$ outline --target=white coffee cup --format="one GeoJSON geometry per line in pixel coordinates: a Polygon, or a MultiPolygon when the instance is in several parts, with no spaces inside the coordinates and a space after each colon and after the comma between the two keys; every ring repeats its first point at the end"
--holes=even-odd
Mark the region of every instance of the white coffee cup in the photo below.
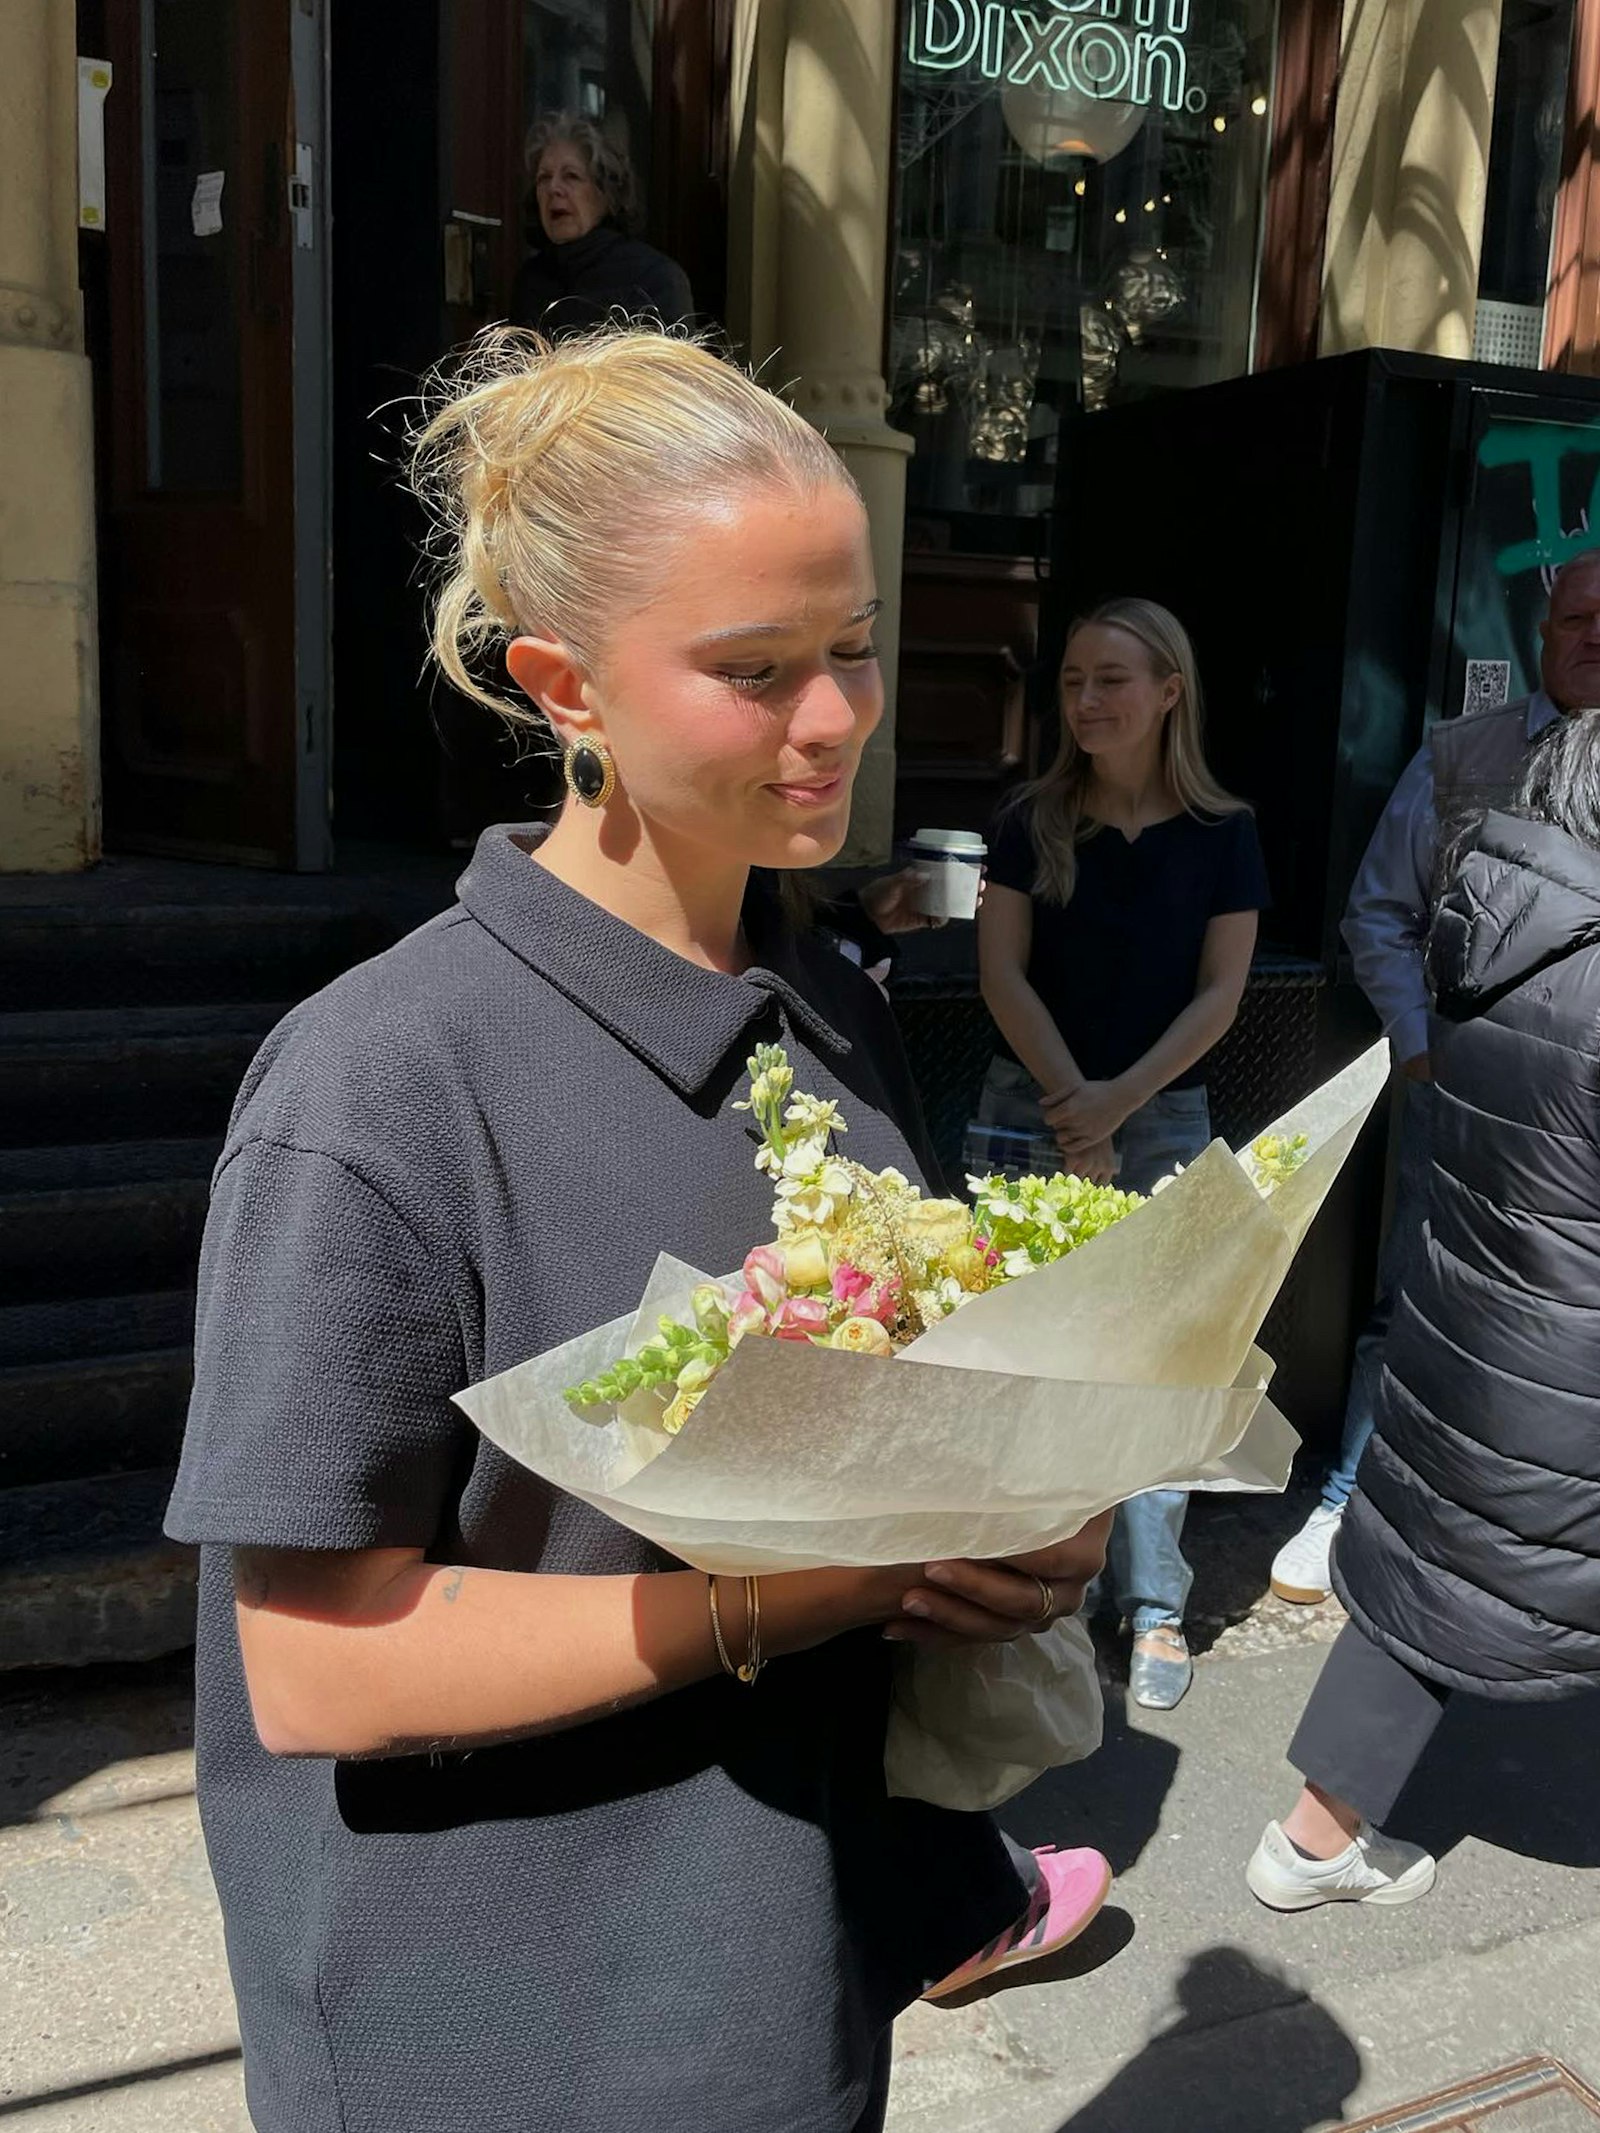
{"type": "Polygon", "coordinates": [[[924,876],[916,898],[918,911],[932,919],[972,920],[976,914],[987,846],[983,838],[972,831],[920,828],[910,843],[909,854],[913,866],[924,876]]]}

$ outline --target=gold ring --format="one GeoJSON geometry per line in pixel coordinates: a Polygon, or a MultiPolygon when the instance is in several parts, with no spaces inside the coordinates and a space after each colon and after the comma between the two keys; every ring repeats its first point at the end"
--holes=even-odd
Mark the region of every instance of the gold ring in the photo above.
{"type": "Polygon", "coordinates": [[[1037,1619],[1043,1624],[1051,1624],[1055,1618],[1055,1597],[1052,1586],[1043,1578],[1035,1575],[1035,1582],[1039,1587],[1041,1598],[1041,1611],[1037,1619]]]}

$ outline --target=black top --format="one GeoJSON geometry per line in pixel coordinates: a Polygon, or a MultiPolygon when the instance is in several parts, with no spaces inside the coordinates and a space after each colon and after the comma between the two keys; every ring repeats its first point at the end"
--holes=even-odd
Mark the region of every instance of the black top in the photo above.
{"type": "MultiPolygon", "coordinates": [[[[1032,942],[1027,975],[1079,1067],[1090,1080],[1112,1079],[1131,1066],[1153,1046],[1194,998],[1206,925],[1218,914],[1266,909],[1270,896],[1254,818],[1244,810],[1213,818],[1183,813],[1148,827],[1131,843],[1116,829],[1101,828],[1079,843],[1077,880],[1065,907],[1034,893],[1038,864],[1026,810],[1013,810],[1001,816],[991,837],[988,879],[1033,898],[1032,942]]],[[[1203,1086],[1206,1066],[1203,1058],[1173,1080],[1171,1087],[1203,1086]]]]}
{"type": "Polygon", "coordinates": [[[201,1806],[239,2006],[250,2108],[258,2133],[402,2133],[411,2128],[844,2133],[862,2111],[874,2043],[898,2010],[1016,1917],[1026,1898],[990,1819],[885,1799],[882,1767],[891,1649],[870,1631],[770,1665],[753,1690],[719,1677],[603,1722],[478,1752],[354,1762],[273,1759],[255,1738],[242,1679],[225,1545],[420,1546],[434,1560],[551,1573],[639,1573],[668,1560],[593,1508],[556,1492],[476,1435],[451,1393],[634,1307],[659,1249],[715,1271],[770,1235],[770,1183],[755,1171],[749,1118],[732,1110],[755,1042],[786,1043],[800,1087],[842,1102],[854,1156],[917,1173],[924,1145],[907,1064],[878,989],[831,948],[792,936],[760,891],[745,915],[758,966],[737,977],[696,968],[567,888],[527,856],[538,831],[486,830],[451,910],[290,1013],[249,1070],[218,1169],[201,1262],[194,1397],[168,1531],[202,1546],[197,1739],[201,1806]]]}
{"type": "Polygon", "coordinates": [[[689,322],[694,308],[690,284],[682,268],[660,251],[606,223],[567,243],[547,244],[529,255],[518,274],[512,302],[512,321],[555,337],[580,332],[613,321],[619,312],[631,318],[647,316],[670,326],[689,322]]]}
{"type": "Polygon", "coordinates": [[[1600,1686],[1600,986],[1600,853],[1553,828],[1491,813],[1434,919],[1428,970],[1437,1005],[1428,1043],[1435,1079],[1425,1257],[1400,1297],[1384,1349],[1377,1421],[1339,1537],[1334,1576],[1341,1597],[1367,1636],[1425,1677],[1484,1696],[1533,1700],[1600,1686]]]}

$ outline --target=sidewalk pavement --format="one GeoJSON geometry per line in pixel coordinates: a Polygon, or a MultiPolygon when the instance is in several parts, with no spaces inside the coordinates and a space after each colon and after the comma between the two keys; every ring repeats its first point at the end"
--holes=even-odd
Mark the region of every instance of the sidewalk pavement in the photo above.
{"type": "MultiPolygon", "coordinates": [[[[1600,1837],[1589,1798],[1600,1761],[1600,1704],[1523,1712],[1457,1707],[1394,1824],[1441,1854],[1440,1886],[1416,1906],[1379,1914],[1349,1907],[1280,1918],[1253,1904],[1240,1876],[1264,1819],[1286,1807],[1295,1783],[1281,1755],[1339,1611],[1291,1610],[1258,1598],[1272,1539],[1304,1505],[1207,1504],[1193,1521],[1197,1643],[1207,1644],[1190,1697],[1171,1715],[1128,1711],[1113,1681],[1105,1747],[1089,1764],[1049,1776],[1004,1813],[1025,1843],[1100,1844],[1119,1878],[1102,1919],[1041,1975],[960,2006],[914,2008],[901,2025],[888,2133],[1311,2133],[1524,2056],[1550,2051],[1596,2084],[1600,2063],[1600,1837]]],[[[221,1935],[194,1808],[186,1670],[178,1664],[0,1680],[0,2130],[13,2133],[247,2133],[221,1935]]],[[[1507,2111],[1503,2133],[1532,2133],[1539,2121],[1507,2111]]]]}

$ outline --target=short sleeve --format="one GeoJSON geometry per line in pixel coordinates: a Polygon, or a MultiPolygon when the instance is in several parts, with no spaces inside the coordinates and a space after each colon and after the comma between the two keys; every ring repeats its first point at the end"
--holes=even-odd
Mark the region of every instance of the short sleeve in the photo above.
{"type": "Polygon", "coordinates": [[[986,868],[987,880],[1025,895],[1032,895],[1038,871],[1038,863],[1026,810],[1011,807],[1000,814],[991,830],[986,868]]]}
{"type": "Polygon", "coordinates": [[[1254,816],[1243,809],[1223,818],[1218,828],[1226,840],[1214,878],[1208,916],[1266,910],[1271,904],[1270,888],[1254,816]]]}
{"type": "Polygon", "coordinates": [[[224,1163],[215,1183],[200,1262],[193,1396],[166,1530],[182,1542],[326,1548],[428,1545],[438,1529],[467,1430],[450,1397],[468,1379],[460,1315],[450,1286],[410,1227],[373,1186],[329,1154],[253,1139],[224,1163]]]}

